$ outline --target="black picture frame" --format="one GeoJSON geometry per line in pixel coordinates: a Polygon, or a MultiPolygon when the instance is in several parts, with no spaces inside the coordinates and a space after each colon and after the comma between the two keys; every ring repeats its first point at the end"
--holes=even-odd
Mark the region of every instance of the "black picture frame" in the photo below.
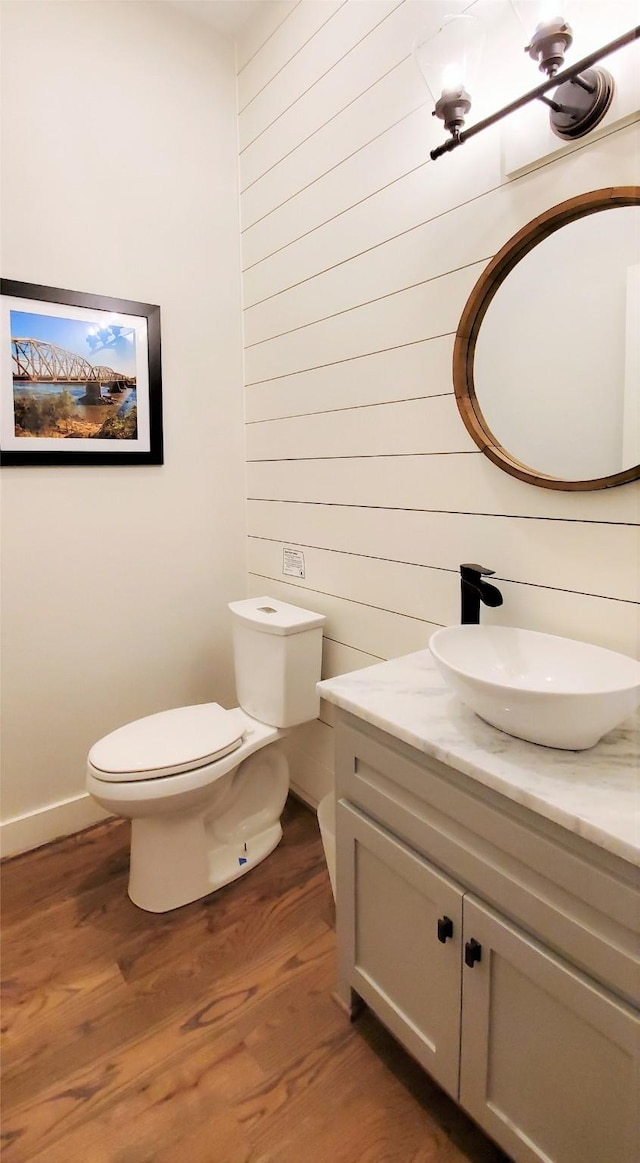
{"type": "Polygon", "coordinates": [[[163,437],[160,306],[4,279],[0,279],[0,465],[7,467],[46,465],[163,465],[163,437]],[[38,401],[64,394],[63,419],[53,418],[49,431],[42,431],[42,414],[38,416],[38,401]],[[71,335],[83,351],[68,349],[46,338],[47,332],[53,337],[71,335]],[[13,335],[13,328],[24,329],[18,325],[32,315],[29,325],[38,337],[13,335]],[[43,394],[33,389],[30,414],[26,408],[30,383],[39,383],[43,394]],[[103,350],[108,364],[96,363],[96,358],[103,350]],[[21,401],[20,421],[33,427],[19,427],[17,403],[21,401]]]}

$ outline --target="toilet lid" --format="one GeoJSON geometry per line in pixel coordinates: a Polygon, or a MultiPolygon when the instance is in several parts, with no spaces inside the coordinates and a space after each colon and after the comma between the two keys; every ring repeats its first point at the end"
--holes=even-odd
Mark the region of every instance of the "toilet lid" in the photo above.
{"type": "Polygon", "coordinates": [[[101,778],[108,781],[142,780],[177,774],[203,766],[230,753],[240,745],[244,735],[243,723],[237,714],[214,703],[208,703],[174,709],[149,716],[121,727],[97,742],[90,751],[88,761],[101,778]]]}

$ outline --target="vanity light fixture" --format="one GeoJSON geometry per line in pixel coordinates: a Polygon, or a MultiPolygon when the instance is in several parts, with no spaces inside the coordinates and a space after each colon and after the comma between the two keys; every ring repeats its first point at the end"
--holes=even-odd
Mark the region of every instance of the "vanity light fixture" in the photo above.
{"type": "Polygon", "coordinates": [[[459,138],[465,118],[471,107],[471,100],[468,89],[472,87],[481,59],[485,37],[481,22],[472,14],[460,14],[445,17],[437,35],[428,37],[414,45],[413,53],[435,105],[433,115],[442,119],[446,128],[455,140],[459,138]]]}
{"type": "MultiPolygon", "coordinates": [[[[598,125],[608,110],[614,93],[614,81],[606,69],[597,66],[599,61],[640,37],[640,26],[635,27],[587,55],[570,67],[563,68],[565,54],[573,42],[573,29],[562,16],[552,16],[540,21],[524,49],[547,77],[543,83],[467,129],[463,128],[465,118],[471,107],[469,72],[478,65],[483,45],[478,19],[466,14],[445,19],[437,34],[418,43],[412,51],[435,102],[433,115],[442,119],[451,137],[429,153],[433,161],[535,99],[549,105],[551,129],[565,141],[583,137],[598,125]]],[[[513,6],[518,16],[518,0],[513,0],[513,6]]]]}

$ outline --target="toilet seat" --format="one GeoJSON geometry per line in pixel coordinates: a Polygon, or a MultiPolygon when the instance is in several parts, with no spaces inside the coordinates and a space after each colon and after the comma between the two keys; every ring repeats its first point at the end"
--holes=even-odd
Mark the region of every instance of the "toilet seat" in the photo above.
{"type": "Polygon", "coordinates": [[[242,717],[235,711],[226,710],[216,703],[207,703],[165,711],[132,722],[106,736],[95,744],[89,754],[89,764],[99,779],[108,782],[120,782],[158,779],[191,771],[215,762],[239,748],[244,738],[246,727],[242,717]]]}

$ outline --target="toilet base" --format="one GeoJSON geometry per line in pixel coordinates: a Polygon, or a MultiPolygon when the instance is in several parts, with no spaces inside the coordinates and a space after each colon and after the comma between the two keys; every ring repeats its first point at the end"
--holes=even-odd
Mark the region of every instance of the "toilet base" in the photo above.
{"type": "Polygon", "coordinates": [[[279,821],[258,835],[252,837],[247,841],[246,846],[237,844],[227,844],[210,853],[209,861],[211,892],[237,879],[263,860],[276,848],[282,837],[282,828],[279,821]]]}
{"type": "Polygon", "coordinates": [[[201,819],[186,818],[181,821],[174,818],[169,821],[158,817],[132,821],[131,858],[128,894],[134,904],[146,911],[157,913],[169,911],[195,901],[240,878],[268,856],[282,839],[282,828],[279,820],[254,836],[225,843],[212,840],[201,819]],[[174,853],[179,859],[174,863],[174,853]]]}

